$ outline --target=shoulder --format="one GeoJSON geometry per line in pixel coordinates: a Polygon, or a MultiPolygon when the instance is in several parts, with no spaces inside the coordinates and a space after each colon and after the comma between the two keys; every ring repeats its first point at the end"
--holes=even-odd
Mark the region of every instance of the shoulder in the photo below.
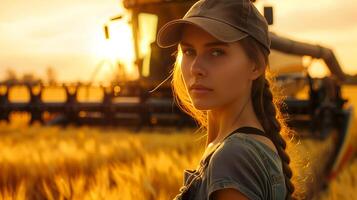
{"type": "Polygon", "coordinates": [[[227,138],[216,150],[213,154],[210,161],[211,165],[215,164],[215,161],[233,162],[255,161],[253,162],[258,165],[263,166],[266,164],[262,161],[265,160],[267,156],[274,156],[280,158],[276,152],[261,141],[258,140],[250,135],[244,134],[234,134],[227,138]]]}
{"type": "Polygon", "coordinates": [[[229,188],[233,188],[238,190],[250,199],[265,199],[269,192],[268,190],[271,176],[270,169],[268,162],[273,151],[269,152],[264,149],[269,147],[260,146],[259,142],[251,138],[238,134],[234,134],[226,139],[216,150],[212,155],[209,161],[208,167],[207,169],[209,194],[220,189],[229,188]]]}
{"type": "Polygon", "coordinates": [[[250,134],[238,133],[232,135],[226,140],[221,149],[216,153],[220,156],[226,156],[239,158],[245,155],[248,156],[253,156],[253,158],[264,161],[265,167],[274,167],[276,171],[282,171],[281,165],[282,165],[280,157],[275,146],[271,140],[266,137],[260,135],[250,134]]]}
{"type": "Polygon", "coordinates": [[[223,169],[228,169],[235,170],[239,169],[244,170],[258,170],[256,169],[262,170],[263,174],[265,165],[264,160],[266,155],[263,155],[264,151],[254,144],[254,141],[249,140],[249,138],[233,135],[232,135],[223,142],[216,150],[212,155],[209,162],[208,167],[214,169],[220,168],[223,169]],[[242,168],[244,165],[246,169],[242,168]]]}

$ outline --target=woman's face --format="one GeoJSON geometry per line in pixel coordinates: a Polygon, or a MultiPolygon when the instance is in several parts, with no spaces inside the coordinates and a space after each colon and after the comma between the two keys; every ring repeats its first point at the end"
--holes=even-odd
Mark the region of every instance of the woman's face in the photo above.
{"type": "Polygon", "coordinates": [[[181,65],[184,81],[188,90],[191,99],[195,108],[201,110],[210,110],[223,107],[235,102],[240,99],[246,99],[250,93],[252,81],[257,78],[260,74],[253,63],[248,58],[239,42],[229,43],[224,43],[218,40],[205,31],[198,27],[193,25],[185,25],[180,45],[183,55],[181,65]],[[195,89],[189,88],[194,84],[198,84],[208,89],[195,89]]]}

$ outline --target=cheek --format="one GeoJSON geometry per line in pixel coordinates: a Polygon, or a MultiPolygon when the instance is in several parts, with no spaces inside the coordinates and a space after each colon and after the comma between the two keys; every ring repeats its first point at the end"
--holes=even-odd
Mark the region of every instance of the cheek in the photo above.
{"type": "Polygon", "coordinates": [[[246,63],[242,62],[228,62],[224,64],[226,65],[221,65],[221,68],[215,70],[213,78],[217,88],[216,87],[218,94],[219,95],[225,98],[233,98],[242,95],[246,94],[247,91],[249,87],[249,72],[246,63]]]}

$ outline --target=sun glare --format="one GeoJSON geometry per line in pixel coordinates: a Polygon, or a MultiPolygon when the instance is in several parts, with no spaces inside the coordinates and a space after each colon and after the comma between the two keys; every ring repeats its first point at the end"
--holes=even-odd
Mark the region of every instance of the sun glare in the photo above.
{"type": "Polygon", "coordinates": [[[304,66],[306,66],[309,74],[313,77],[318,78],[320,78],[331,75],[330,74],[330,72],[327,66],[323,60],[321,59],[313,59],[309,56],[304,56],[303,59],[304,66]]]}
{"type": "Polygon", "coordinates": [[[98,59],[98,63],[105,63],[102,70],[110,74],[114,73],[112,69],[117,70],[119,64],[122,66],[125,73],[129,79],[134,79],[138,76],[135,64],[134,63],[135,58],[134,49],[134,45],[133,41],[132,30],[127,21],[123,20],[114,21],[107,24],[108,29],[109,33],[109,37],[107,40],[105,36],[104,28],[98,30],[94,41],[93,42],[93,51],[95,55],[96,59],[98,59]]]}

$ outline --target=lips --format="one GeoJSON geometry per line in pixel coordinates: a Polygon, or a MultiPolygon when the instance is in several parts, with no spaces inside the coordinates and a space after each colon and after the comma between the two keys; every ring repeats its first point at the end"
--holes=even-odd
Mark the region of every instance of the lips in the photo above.
{"type": "Polygon", "coordinates": [[[190,86],[190,91],[196,92],[200,92],[200,93],[204,92],[208,92],[214,90],[212,89],[207,87],[201,84],[194,84],[190,86]]]}

